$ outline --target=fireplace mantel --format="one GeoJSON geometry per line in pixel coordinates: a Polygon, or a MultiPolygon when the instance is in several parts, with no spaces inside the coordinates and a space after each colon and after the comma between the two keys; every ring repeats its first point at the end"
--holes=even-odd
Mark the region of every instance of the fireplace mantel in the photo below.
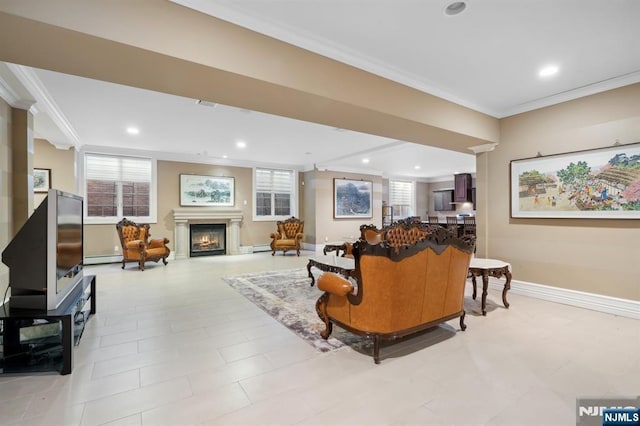
{"type": "Polygon", "coordinates": [[[203,208],[193,208],[173,209],[174,228],[175,254],[175,259],[184,259],[188,257],[189,232],[188,227],[189,223],[227,223],[227,233],[226,237],[228,253],[232,255],[236,254],[240,254],[240,224],[243,218],[243,210],[235,209],[203,208]]]}

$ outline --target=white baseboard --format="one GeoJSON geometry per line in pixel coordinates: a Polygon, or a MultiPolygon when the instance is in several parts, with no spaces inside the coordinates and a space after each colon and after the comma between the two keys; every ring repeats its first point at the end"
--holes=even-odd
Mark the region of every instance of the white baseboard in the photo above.
{"type": "Polygon", "coordinates": [[[253,253],[260,252],[271,251],[271,248],[269,244],[264,244],[260,245],[254,245],[253,248],[253,253]]]}
{"type": "MultiPolygon", "coordinates": [[[[568,305],[636,319],[640,319],[640,302],[631,300],[573,290],[515,280],[512,280],[510,293],[518,294],[526,296],[568,305]]],[[[504,287],[504,279],[500,279],[490,278],[489,284],[489,288],[501,291],[504,287]]],[[[478,283],[480,287],[479,291],[481,291],[481,279],[478,283]]]]}

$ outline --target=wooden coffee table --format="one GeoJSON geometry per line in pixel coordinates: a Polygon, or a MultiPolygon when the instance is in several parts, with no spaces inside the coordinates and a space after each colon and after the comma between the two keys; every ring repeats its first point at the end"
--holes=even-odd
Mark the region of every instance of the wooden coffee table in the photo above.
{"type": "Polygon", "coordinates": [[[308,274],[311,279],[311,286],[315,285],[315,278],[311,272],[311,268],[314,267],[324,272],[331,272],[339,274],[347,278],[351,277],[355,267],[355,263],[354,259],[330,255],[318,255],[310,258],[307,265],[308,274]]]}
{"type": "Polygon", "coordinates": [[[475,301],[476,297],[477,288],[476,281],[476,277],[481,275],[483,283],[482,301],[481,305],[482,311],[482,315],[486,317],[486,301],[488,285],[488,280],[489,276],[496,278],[506,277],[506,281],[502,293],[502,300],[506,309],[510,308],[506,298],[507,293],[510,288],[510,284],[512,276],[511,271],[511,265],[503,261],[495,259],[490,259],[472,258],[469,268],[469,274],[472,279],[473,287],[473,292],[472,296],[475,301]]]}

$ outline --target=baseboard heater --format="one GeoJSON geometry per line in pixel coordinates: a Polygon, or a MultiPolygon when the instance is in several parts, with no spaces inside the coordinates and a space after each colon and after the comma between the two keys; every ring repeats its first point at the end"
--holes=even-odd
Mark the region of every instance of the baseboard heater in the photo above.
{"type": "Polygon", "coordinates": [[[266,244],[262,244],[264,245],[254,245],[253,247],[253,251],[254,253],[259,252],[271,251],[271,249],[270,245],[266,244]]]}
{"type": "Polygon", "coordinates": [[[117,263],[122,262],[122,255],[107,255],[103,256],[97,256],[85,257],[83,263],[85,265],[95,265],[102,264],[117,263]]]}

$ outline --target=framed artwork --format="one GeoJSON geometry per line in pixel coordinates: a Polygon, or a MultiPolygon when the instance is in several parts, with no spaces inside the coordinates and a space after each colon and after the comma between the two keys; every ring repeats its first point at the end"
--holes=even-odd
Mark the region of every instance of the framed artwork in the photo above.
{"type": "Polygon", "coordinates": [[[604,148],[566,153],[511,161],[511,218],[589,218],[612,219],[640,219],[640,142],[604,148]]]}
{"type": "Polygon", "coordinates": [[[179,187],[180,195],[180,206],[207,206],[211,207],[224,206],[234,206],[234,177],[224,177],[197,175],[181,174],[179,187]]]}
{"type": "Polygon", "coordinates": [[[33,183],[35,193],[44,193],[48,191],[51,187],[51,169],[40,169],[34,168],[33,173],[34,181],[34,185],[33,183]]]}
{"type": "Polygon", "coordinates": [[[372,181],[341,179],[334,179],[334,218],[372,218],[372,181]]]}

